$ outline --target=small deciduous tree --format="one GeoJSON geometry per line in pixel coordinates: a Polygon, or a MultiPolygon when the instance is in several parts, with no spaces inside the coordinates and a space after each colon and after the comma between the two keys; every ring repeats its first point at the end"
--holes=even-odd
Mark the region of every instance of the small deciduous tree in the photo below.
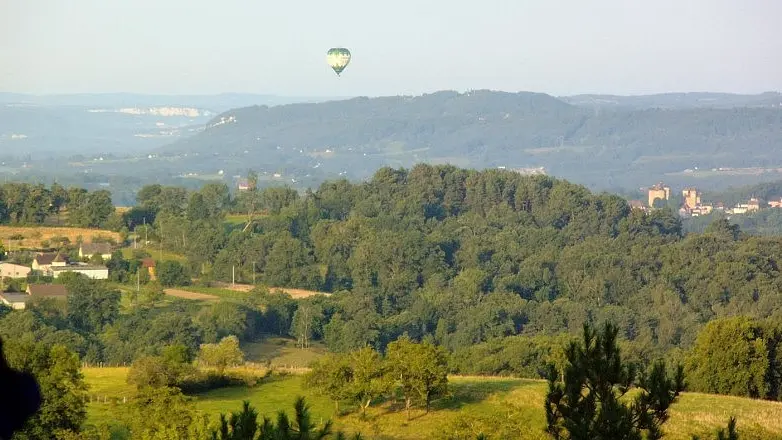
{"type": "Polygon", "coordinates": [[[339,409],[339,402],[343,400],[352,400],[359,404],[363,415],[373,400],[389,391],[392,384],[391,377],[386,375],[383,361],[379,353],[370,347],[366,347],[360,350],[344,354],[330,354],[321,359],[314,364],[311,372],[307,375],[305,383],[333,400],[338,411],[339,409]]]}
{"type": "Polygon", "coordinates": [[[319,393],[328,396],[334,403],[338,413],[340,401],[351,398],[351,384],[353,380],[353,369],[348,358],[343,355],[330,353],[316,361],[313,365],[311,371],[305,378],[305,384],[309,387],[315,388],[319,393]]]}
{"type": "Polygon", "coordinates": [[[690,388],[699,391],[757,398],[777,398],[768,379],[774,378],[773,358],[776,347],[773,332],[766,332],[760,324],[747,317],[733,317],[711,321],[700,332],[687,362],[687,375],[690,388]]]}
{"type": "Polygon", "coordinates": [[[398,385],[402,392],[405,400],[405,406],[409,420],[411,408],[414,403],[424,403],[427,414],[433,399],[447,392],[447,358],[442,348],[435,346],[428,342],[416,343],[405,336],[389,344],[386,357],[386,367],[391,379],[398,385]]]}
{"type": "Polygon", "coordinates": [[[135,386],[140,389],[148,387],[153,387],[174,386],[176,382],[176,377],[170,372],[162,358],[157,356],[145,356],[137,359],[133,362],[126,378],[127,383],[135,386]]]}
{"type": "Polygon", "coordinates": [[[135,385],[140,389],[147,387],[156,387],[175,386],[183,379],[188,376],[196,373],[195,368],[190,363],[190,358],[187,347],[181,344],[174,344],[163,348],[161,356],[146,356],[136,359],[131,366],[126,379],[127,383],[135,385]]]}
{"type": "Polygon", "coordinates": [[[362,416],[366,414],[366,410],[373,400],[385,394],[391,387],[392,383],[389,376],[385,374],[385,368],[379,353],[370,347],[366,347],[362,349],[349,354],[350,363],[353,369],[352,381],[350,385],[352,397],[358,402],[362,412],[362,416]]]}
{"type": "Polygon", "coordinates": [[[238,338],[233,335],[224,337],[218,344],[201,344],[198,356],[199,362],[205,365],[216,367],[219,374],[223,374],[226,367],[241,364],[244,360],[244,355],[240,348],[238,338]]]}
{"type": "Polygon", "coordinates": [[[153,440],[168,440],[172,439],[191,440],[200,440],[208,438],[209,431],[207,415],[198,415],[193,406],[192,399],[182,394],[180,389],[173,387],[159,387],[157,388],[145,388],[139,391],[137,395],[132,398],[127,406],[123,405],[123,418],[131,433],[131,438],[137,438],[153,440]]]}
{"type": "Polygon", "coordinates": [[[304,302],[296,310],[293,315],[291,327],[291,333],[298,339],[298,345],[302,348],[309,348],[311,339],[314,336],[316,327],[321,324],[323,317],[322,307],[316,304],[304,302]]]}
{"type": "Polygon", "coordinates": [[[165,287],[178,286],[182,286],[190,284],[190,278],[185,267],[181,263],[171,260],[159,262],[157,268],[157,276],[161,285],[165,287]]]}

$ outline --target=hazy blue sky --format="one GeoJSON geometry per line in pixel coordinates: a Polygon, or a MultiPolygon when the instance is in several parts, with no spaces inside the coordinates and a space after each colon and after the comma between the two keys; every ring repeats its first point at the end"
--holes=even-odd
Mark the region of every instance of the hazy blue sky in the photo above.
{"type": "Polygon", "coordinates": [[[512,91],[527,90],[554,94],[599,93],[629,94],[674,91],[757,92],[782,89],[782,0],[397,0],[393,1],[351,0],[0,0],[0,90],[35,93],[92,92],[200,93],[251,92],[287,95],[365,95],[416,94],[444,89],[464,90],[485,88],[512,91]],[[354,59],[339,80],[325,63],[326,49],[342,45],[351,49],[354,59]]]}

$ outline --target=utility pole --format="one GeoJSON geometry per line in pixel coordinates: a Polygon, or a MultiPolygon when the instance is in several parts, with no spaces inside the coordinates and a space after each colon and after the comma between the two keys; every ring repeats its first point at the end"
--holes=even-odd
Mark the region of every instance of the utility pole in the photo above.
{"type": "Polygon", "coordinates": [[[253,261],[253,285],[257,284],[256,283],[256,271],[255,267],[256,263],[257,262],[253,261]]]}
{"type": "Polygon", "coordinates": [[[232,265],[232,287],[235,286],[235,266],[232,265]]]}
{"type": "Polygon", "coordinates": [[[137,292],[141,291],[140,290],[140,268],[137,268],[137,292]]]}
{"type": "Polygon", "coordinates": [[[162,222],[160,226],[161,229],[160,234],[160,238],[159,242],[160,246],[160,260],[163,261],[163,237],[164,235],[162,222]]]}

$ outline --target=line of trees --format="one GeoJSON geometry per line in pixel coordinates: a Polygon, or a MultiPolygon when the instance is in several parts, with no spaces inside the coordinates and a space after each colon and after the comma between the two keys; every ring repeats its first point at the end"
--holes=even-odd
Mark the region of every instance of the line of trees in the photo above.
{"type": "Polygon", "coordinates": [[[84,227],[115,226],[119,223],[120,218],[114,215],[114,222],[110,222],[115,211],[109,190],[101,190],[90,192],[81,188],[72,187],[67,189],[55,182],[50,188],[40,184],[14,183],[7,183],[0,186],[0,223],[25,224],[42,224],[52,216],[56,216],[59,223],[61,213],[66,210],[68,214],[65,224],[73,226],[84,227]]]}
{"type": "Polygon", "coordinates": [[[330,354],[315,362],[312,367],[312,372],[307,375],[305,383],[320,393],[329,397],[335,404],[338,411],[340,401],[351,401],[359,406],[363,415],[372,402],[383,397],[394,396],[397,392],[401,395],[409,421],[413,405],[422,405],[428,414],[433,400],[447,394],[448,386],[447,376],[448,370],[447,354],[443,349],[426,342],[416,343],[405,336],[389,344],[384,357],[370,347],[344,354],[330,354]]]}

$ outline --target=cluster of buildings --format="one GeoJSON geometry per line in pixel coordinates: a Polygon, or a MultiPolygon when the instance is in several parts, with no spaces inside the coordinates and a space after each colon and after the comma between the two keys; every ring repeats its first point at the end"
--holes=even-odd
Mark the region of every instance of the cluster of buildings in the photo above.
{"type": "MultiPolygon", "coordinates": [[[[32,271],[37,271],[45,276],[57,278],[63,273],[74,272],[83,274],[90,278],[100,280],[108,279],[109,271],[105,265],[85,263],[81,261],[71,262],[67,256],[58,252],[56,253],[37,253],[32,262],[31,266],[27,266],[4,262],[0,262],[0,281],[7,278],[16,279],[28,278],[32,271]]],[[[3,292],[4,288],[0,288],[0,302],[15,309],[24,309],[27,302],[37,297],[43,297],[66,298],[68,293],[64,286],[59,284],[28,284],[26,291],[22,293],[3,292]]],[[[80,245],[78,254],[80,259],[89,258],[97,254],[101,256],[103,260],[111,259],[112,247],[107,243],[91,243],[80,245]]]]}
{"type": "MultiPolygon", "coordinates": [[[[723,202],[709,203],[701,201],[701,192],[693,187],[687,187],[682,190],[682,204],[679,209],[678,212],[681,217],[694,217],[708,215],[715,211],[722,212],[726,214],[745,214],[757,211],[767,207],[774,208],[782,208],[782,199],[764,202],[755,197],[752,197],[744,203],[739,203],[732,207],[728,207],[723,202]]],[[[633,200],[629,201],[631,207],[641,209],[647,212],[654,208],[655,202],[659,200],[666,203],[671,199],[671,188],[663,183],[659,183],[647,189],[647,204],[640,200],[633,200]]]]}

